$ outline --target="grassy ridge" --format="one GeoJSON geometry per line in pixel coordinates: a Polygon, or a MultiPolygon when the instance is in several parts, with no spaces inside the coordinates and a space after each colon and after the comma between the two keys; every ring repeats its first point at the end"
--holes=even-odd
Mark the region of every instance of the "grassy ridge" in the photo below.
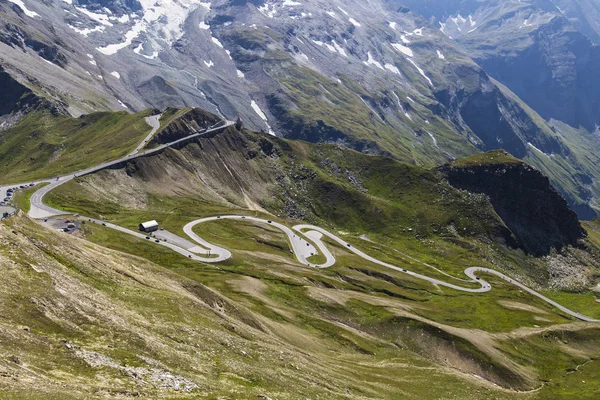
{"type": "Polygon", "coordinates": [[[93,166],[103,162],[122,157],[135,148],[150,131],[150,126],[143,120],[151,111],[134,114],[123,112],[108,112],[96,113],[76,118],[53,115],[45,111],[36,111],[23,118],[18,124],[3,132],[0,138],[0,169],[3,173],[0,177],[0,183],[15,183],[60,175],[93,166]]]}

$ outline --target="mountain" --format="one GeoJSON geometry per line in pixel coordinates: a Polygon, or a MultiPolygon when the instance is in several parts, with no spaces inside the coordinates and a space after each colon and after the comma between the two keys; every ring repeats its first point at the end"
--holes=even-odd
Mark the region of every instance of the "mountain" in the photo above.
{"type": "MultiPolygon", "coordinates": [[[[501,147],[543,171],[582,218],[595,216],[597,192],[597,141],[591,133],[581,136],[573,126],[552,126],[537,114],[548,115],[525,100],[517,88],[493,74],[494,57],[487,62],[469,47],[450,38],[417,12],[390,1],[309,1],[301,2],[285,1],[143,2],[131,1],[39,2],[32,0],[27,3],[4,2],[0,49],[0,64],[18,82],[62,105],[71,115],[106,110],[140,111],[147,107],[198,106],[233,120],[239,115],[248,127],[282,136],[318,142],[341,143],[365,153],[387,155],[418,165],[435,166],[456,158],[501,147]]],[[[580,101],[593,99],[591,94],[580,101]]]]}
{"type": "MultiPolygon", "coordinates": [[[[195,232],[232,250],[233,258],[217,265],[198,263],[147,241],[84,219],[80,237],[55,238],[56,233],[34,227],[24,216],[9,220],[9,229],[0,229],[0,238],[27,250],[29,260],[53,282],[69,281],[71,291],[54,293],[53,285],[39,285],[44,303],[39,321],[28,319],[27,312],[14,315],[15,324],[26,325],[33,336],[45,338],[47,345],[62,349],[50,358],[61,372],[65,362],[54,360],[57,353],[78,366],[54,381],[44,374],[34,376],[40,390],[51,391],[61,382],[72,392],[114,387],[127,396],[137,389],[140,397],[186,396],[185,392],[238,393],[237,398],[298,398],[298,394],[332,398],[395,398],[399,392],[436,398],[459,397],[473,398],[530,396],[529,390],[540,389],[539,399],[551,396],[563,389],[580,387],[585,374],[594,375],[599,354],[595,324],[575,322],[524,292],[494,280],[494,291],[481,296],[431,284],[367,262],[339,244],[331,247],[339,263],[332,269],[311,269],[296,263],[285,237],[269,224],[216,220],[202,225],[195,232]],[[66,320],[95,316],[80,332],[66,320]],[[573,384],[566,372],[587,361],[573,384]],[[105,332],[115,328],[123,336],[118,343],[105,332]],[[55,309],[54,303],[71,305],[80,296],[79,307],[55,309]],[[442,390],[428,388],[433,373],[442,390]],[[412,379],[396,379],[399,368],[412,379]],[[585,355],[575,350],[585,345],[585,355]],[[384,359],[386,368],[376,367],[384,359]]],[[[183,236],[182,225],[197,217],[216,215],[263,216],[273,222],[293,224],[296,219],[326,227],[361,249],[402,266],[459,283],[465,266],[489,266],[540,287],[579,288],[594,284],[598,268],[596,231],[586,225],[591,237],[585,237],[576,217],[537,171],[500,151],[455,161],[450,175],[381,157],[365,155],[339,145],[309,144],[231,127],[223,132],[70,181],[49,194],[48,204],[135,230],[138,221],[155,217],[166,230],[183,236]],[[525,254],[523,237],[540,233],[538,221],[523,219],[518,227],[498,204],[514,204],[520,212],[546,218],[560,236],[576,235],[541,258],[525,254]],[[490,193],[487,182],[511,185],[521,192],[490,193]],[[537,200],[544,200],[549,214],[539,214],[537,200]]],[[[186,124],[197,119],[190,110],[172,119],[171,134],[186,134],[186,124]]],[[[38,364],[38,343],[14,356],[23,364],[38,364]]],[[[596,381],[589,379],[581,394],[595,394],[596,381]]]]}
{"type": "Polygon", "coordinates": [[[600,150],[595,76],[598,35],[595,1],[555,0],[305,0],[0,0],[0,274],[0,398],[17,399],[368,399],[596,399],[600,390],[599,282],[600,272],[600,150]]]}
{"type": "MultiPolygon", "coordinates": [[[[444,2],[446,6],[444,17],[430,13],[423,15],[437,20],[441,30],[461,44],[486,72],[507,86],[546,120],[556,119],[575,127],[583,126],[592,132],[598,123],[598,111],[600,106],[594,74],[600,61],[600,49],[580,29],[589,33],[591,29],[584,29],[571,21],[563,9],[567,3],[574,5],[568,9],[575,13],[575,1],[554,3],[547,1],[494,1],[458,3],[453,8],[445,2],[439,1],[432,7],[444,2]]],[[[423,13],[428,13],[422,2],[407,2],[423,13]]]]}

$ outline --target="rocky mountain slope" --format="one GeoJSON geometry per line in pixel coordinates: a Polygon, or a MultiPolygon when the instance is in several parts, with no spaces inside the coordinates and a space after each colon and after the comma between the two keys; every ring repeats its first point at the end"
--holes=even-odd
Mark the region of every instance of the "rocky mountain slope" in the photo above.
{"type": "MultiPolygon", "coordinates": [[[[451,7],[444,1],[434,1],[430,7],[438,9],[437,4],[446,3],[444,15],[429,14],[431,18],[437,19],[442,31],[459,42],[487,73],[507,86],[546,120],[556,119],[575,127],[583,126],[592,132],[598,123],[599,97],[594,74],[600,62],[600,50],[581,30],[580,24],[574,24],[563,9],[566,4],[572,4],[571,12],[575,12],[577,1],[563,1],[556,5],[551,1],[499,1],[461,3],[451,7]]],[[[410,0],[407,2],[425,13],[426,9],[416,1],[413,5],[410,0]]],[[[586,23],[586,18],[576,20],[586,23]]]]}
{"type": "Polygon", "coordinates": [[[547,178],[526,164],[519,161],[503,151],[496,151],[466,158],[441,167],[440,170],[453,186],[475,193],[484,193],[490,198],[495,210],[516,237],[519,245],[527,252],[539,256],[548,254],[553,249],[560,249],[566,246],[576,246],[586,235],[575,214],[564,200],[551,186],[547,178]]]}
{"type": "Polygon", "coordinates": [[[480,151],[502,147],[544,171],[583,218],[595,215],[596,180],[594,140],[577,147],[568,135],[552,130],[545,121],[507,88],[492,80],[459,44],[417,13],[390,1],[281,1],[145,2],[129,1],[41,2],[30,0],[25,3],[4,2],[0,46],[0,63],[14,79],[65,106],[72,115],[107,109],[140,110],[144,108],[197,105],[233,120],[239,114],[248,127],[286,137],[340,143],[367,153],[386,154],[411,163],[432,166],[480,151]],[[592,160],[578,148],[592,149],[592,160]]]}

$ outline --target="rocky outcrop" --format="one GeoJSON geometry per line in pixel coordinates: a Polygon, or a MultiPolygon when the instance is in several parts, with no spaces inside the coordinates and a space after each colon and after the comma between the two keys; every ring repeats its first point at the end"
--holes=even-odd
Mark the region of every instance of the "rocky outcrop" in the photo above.
{"type": "MultiPolygon", "coordinates": [[[[177,117],[155,136],[153,140],[154,143],[162,144],[172,142],[204,129],[206,129],[222,120],[217,116],[201,109],[196,108],[188,111],[182,115],[177,117]]],[[[167,109],[164,114],[175,113],[179,111],[175,109],[167,109]]]]}
{"type": "Polygon", "coordinates": [[[0,116],[6,115],[19,110],[35,102],[37,97],[25,86],[15,80],[0,66],[0,87],[2,87],[2,92],[0,95],[0,116]]]}
{"type": "MultiPolygon", "coordinates": [[[[42,41],[32,35],[24,29],[10,22],[0,22],[0,42],[12,47],[21,49],[24,51],[31,50],[44,59],[64,68],[68,62],[67,58],[57,45],[49,44],[42,41]]],[[[60,47],[64,47],[64,43],[58,43],[60,47]]]]}
{"type": "Polygon", "coordinates": [[[584,238],[586,234],[579,221],[577,215],[551,185],[549,179],[532,167],[513,158],[503,151],[496,151],[445,165],[439,169],[452,186],[475,193],[482,193],[488,196],[496,212],[517,238],[518,244],[526,253],[537,256],[548,255],[553,248],[560,249],[567,246],[577,246],[580,239],[584,238]]]}

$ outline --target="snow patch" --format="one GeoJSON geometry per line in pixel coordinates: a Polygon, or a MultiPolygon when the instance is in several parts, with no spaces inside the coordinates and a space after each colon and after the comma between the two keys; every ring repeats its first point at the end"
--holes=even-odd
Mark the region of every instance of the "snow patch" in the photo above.
{"type": "Polygon", "coordinates": [[[224,48],[223,44],[216,38],[214,37],[212,37],[211,40],[214,44],[221,48],[224,48]]]}
{"type": "Polygon", "coordinates": [[[349,16],[348,12],[345,11],[345,10],[338,6],[337,8],[343,13],[347,16],[349,16]]]}
{"type": "Polygon", "coordinates": [[[104,14],[101,14],[90,11],[83,7],[75,7],[77,11],[87,16],[91,19],[103,25],[108,26],[113,26],[113,25],[110,21],[108,16],[104,14]]]}
{"type": "Polygon", "coordinates": [[[114,72],[111,72],[111,75],[116,78],[118,79],[122,79],[121,78],[120,74],[116,71],[112,71],[114,72]]]}
{"type": "Polygon", "coordinates": [[[549,158],[552,156],[544,152],[538,148],[530,142],[527,142],[528,145],[535,150],[545,156],[549,158]]]}
{"type": "Polygon", "coordinates": [[[108,45],[104,47],[97,48],[97,50],[106,55],[112,55],[116,54],[119,50],[123,49],[131,45],[134,39],[138,37],[140,33],[146,30],[145,24],[138,22],[133,26],[131,30],[125,33],[125,41],[121,43],[114,44],[108,45]]]}
{"type": "Polygon", "coordinates": [[[337,52],[341,54],[343,56],[347,58],[348,56],[344,48],[342,48],[334,39],[332,42],[333,46],[337,52]]]}
{"type": "Polygon", "coordinates": [[[437,52],[438,58],[443,59],[445,59],[445,57],[443,53],[439,50],[437,50],[437,52]]]}
{"type": "Polygon", "coordinates": [[[7,0],[10,2],[18,6],[19,6],[26,16],[27,16],[32,18],[41,16],[37,13],[28,9],[22,0],[7,0]]]}
{"type": "Polygon", "coordinates": [[[153,59],[157,58],[159,54],[158,51],[154,51],[152,55],[149,56],[141,53],[142,52],[144,48],[144,44],[142,43],[141,43],[134,49],[134,53],[135,53],[144,57],[148,59],[153,59]]]}
{"type": "Polygon", "coordinates": [[[424,70],[419,67],[412,59],[408,59],[411,64],[413,64],[418,71],[428,82],[432,87],[433,85],[433,84],[430,78],[425,74],[424,70]]]}
{"type": "Polygon", "coordinates": [[[68,27],[80,34],[87,37],[90,33],[98,32],[102,32],[106,30],[104,25],[99,25],[93,28],[88,28],[80,29],[72,25],[68,24],[68,27]]]}
{"type": "Polygon", "coordinates": [[[413,51],[409,48],[401,44],[397,43],[391,43],[392,47],[403,54],[409,57],[414,57],[414,55],[413,51]]]}
{"type": "Polygon", "coordinates": [[[434,147],[439,149],[438,144],[438,142],[435,136],[431,133],[427,131],[428,135],[429,135],[433,142],[434,147]]]}
{"type": "Polygon", "coordinates": [[[266,124],[269,130],[269,134],[273,136],[275,136],[274,132],[268,123],[268,121],[267,117],[260,107],[259,106],[253,99],[251,102],[251,106],[255,112],[266,124]]]}
{"type": "Polygon", "coordinates": [[[375,66],[380,69],[383,70],[384,70],[384,68],[381,63],[380,63],[373,58],[370,52],[368,52],[368,60],[363,62],[365,65],[370,66],[375,66]]]}
{"type": "Polygon", "coordinates": [[[356,27],[360,27],[362,26],[358,21],[353,18],[349,18],[349,22],[355,26],[356,27]]]}
{"type": "Polygon", "coordinates": [[[401,74],[398,68],[394,65],[387,63],[385,64],[385,68],[393,73],[398,74],[396,75],[401,75],[401,74]]]}

